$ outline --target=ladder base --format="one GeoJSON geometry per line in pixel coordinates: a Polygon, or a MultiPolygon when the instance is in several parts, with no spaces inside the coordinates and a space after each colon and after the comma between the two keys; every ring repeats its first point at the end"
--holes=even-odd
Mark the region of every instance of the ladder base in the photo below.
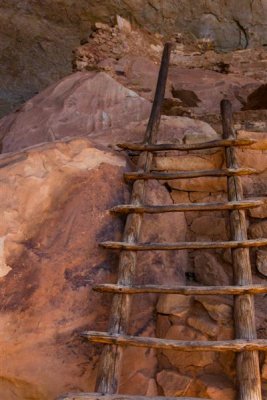
{"type": "Polygon", "coordinates": [[[88,400],[142,400],[178,400],[176,399],[183,400],[209,400],[205,398],[204,398],[180,397],[179,397],[151,396],[128,395],[114,394],[91,393],[76,393],[70,394],[72,393],[65,395],[61,396],[63,397],[58,398],[58,400],[81,400],[79,399],[88,400]]]}

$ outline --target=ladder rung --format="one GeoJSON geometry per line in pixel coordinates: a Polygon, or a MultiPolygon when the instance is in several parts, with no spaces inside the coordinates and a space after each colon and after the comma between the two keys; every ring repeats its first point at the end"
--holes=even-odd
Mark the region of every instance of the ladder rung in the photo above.
{"type": "Polygon", "coordinates": [[[267,293],[267,285],[261,285],[231,286],[182,286],[160,285],[138,285],[130,286],[115,284],[100,284],[92,288],[96,291],[110,293],[131,294],[152,293],[171,294],[194,295],[226,295],[255,294],[262,294],[267,293]]]}
{"type": "Polygon", "coordinates": [[[125,179],[129,181],[140,180],[148,180],[152,179],[161,180],[168,180],[185,179],[203,177],[222,177],[250,175],[259,173],[255,169],[249,168],[227,168],[225,169],[206,170],[190,171],[183,171],[171,173],[167,172],[151,172],[147,173],[143,172],[130,172],[124,174],[125,179]]]}
{"type": "Polygon", "coordinates": [[[129,395],[113,394],[91,393],[71,393],[58,398],[58,400],[81,400],[79,399],[88,400],[207,400],[209,399],[190,397],[177,397],[149,396],[129,395]]]}
{"type": "Polygon", "coordinates": [[[120,205],[113,207],[110,211],[112,212],[125,214],[132,213],[145,213],[152,214],[174,212],[199,211],[208,211],[229,210],[242,209],[255,208],[263,205],[267,202],[263,200],[247,200],[227,202],[193,203],[184,203],[168,205],[164,206],[165,205],[150,206],[152,205],[120,205]]]}
{"type": "Polygon", "coordinates": [[[91,342],[96,343],[116,345],[125,346],[142,347],[166,350],[189,351],[213,351],[220,352],[231,351],[235,352],[248,351],[267,351],[267,339],[260,339],[250,340],[240,339],[220,341],[188,341],[164,339],[160,338],[131,336],[89,331],[90,332],[84,332],[80,335],[86,338],[91,342]]]}
{"type": "Polygon", "coordinates": [[[217,140],[206,142],[200,143],[186,144],[174,143],[154,144],[150,144],[126,143],[118,144],[118,147],[129,150],[136,151],[149,151],[153,152],[160,151],[177,150],[182,151],[197,150],[213,148],[219,147],[242,146],[248,146],[257,143],[257,140],[251,139],[225,139],[221,140],[217,140]]]}
{"type": "Polygon", "coordinates": [[[108,249],[120,250],[139,251],[146,251],[157,250],[161,251],[168,250],[174,250],[197,249],[212,249],[239,248],[262,247],[267,246],[267,239],[251,239],[253,240],[235,241],[226,241],[204,242],[187,242],[165,243],[135,243],[117,242],[109,241],[100,243],[100,247],[101,246],[108,249]]]}

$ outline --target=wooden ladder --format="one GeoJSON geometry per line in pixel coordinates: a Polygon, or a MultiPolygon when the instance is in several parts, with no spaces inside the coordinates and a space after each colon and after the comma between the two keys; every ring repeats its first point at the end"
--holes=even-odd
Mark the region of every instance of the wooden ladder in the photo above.
{"type": "MultiPolygon", "coordinates": [[[[60,399],[76,400],[80,399],[93,400],[104,397],[110,400],[146,400],[150,397],[123,395],[117,393],[124,346],[144,347],[158,349],[170,349],[180,351],[215,351],[219,352],[232,351],[237,353],[236,360],[238,391],[238,400],[262,400],[258,351],[267,351],[267,340],[258,340],[256,334],[254,300],[254,295],[267,293],[267,285],[253,285],[249,253],[249,247],[267,246],[267,239],[248,240],[245,210],[263,205],[265,200],[244,200],[240,176],[256,173],[253,169],[238,167],[235,147],[254,144],[254,140],[237,138],[233,127],[231,103],[224,99],[221,103],[221,108],[223,127],[223,139],[209,142],[192,144],[157,144],[157,137],[165,91],[172,44],[167,43],[164,49],[154,103],[146,132],[144,144],[120,144],[121,148],[140,152],[136,172],[125,173],[126,180],[133,181],[131,204],[114,207],[111,212],[128,214],[122,242],[106,242],[101,244],[104,248],[120,250],[120,257],[117,284],[107,284],[97,285],[94,289],[100,292],[114,293],[108,332],[85,332],[81,335],[91,342],[105,344],[101,358],[95,393],[68,394],[60,399]],[[132,296],[141,293],[149,293],[195,295],[234,295],[234,311],[235,339],[222,341],[194,341],[168,340],[159,338],[127,336],[130,315],[132,296]],[[231,249],[235,286],[213,286],[143,285],[134,285],[137,263],[137,252],[149,250],[180,250],[183,249],[231,249]],[[143,215],[147,213],[152,214],[174,212],[201,211],[230,210],[231,241],[207,242],[147,243],[139,243],[143,215]],[[146,181],[152,179],[165,180],[192,178],[204,176],[227,177],[228,187],[228,202],[163,205],[154,206],[145,204],[146,181]],[[172,173],[152,171],[153,154],[162,151],[174,150],[185,151],[215,148],[216,147],[225,147],[226,168],[221,170],[197,171],[185,171],[172,173]]],[[[191,398],[179,397],[179,399],[194,400],[191,398]]],[[[155,397],[155,399],[162,400],[167,397],[155,397]]]]}

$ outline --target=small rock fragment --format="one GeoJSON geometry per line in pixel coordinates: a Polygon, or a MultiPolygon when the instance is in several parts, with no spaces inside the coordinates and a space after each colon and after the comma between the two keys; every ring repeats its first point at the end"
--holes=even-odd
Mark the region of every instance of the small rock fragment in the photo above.
{"type": "Polygon", "coordinates": [[[165,396],[182,396],[186,394],[186,392],[189,388],[193,381],[193,379],[187,376],[183,375],[171,370],[164,370],[157,374],[157,382],[161,387],[163,390],[165,396]]]}

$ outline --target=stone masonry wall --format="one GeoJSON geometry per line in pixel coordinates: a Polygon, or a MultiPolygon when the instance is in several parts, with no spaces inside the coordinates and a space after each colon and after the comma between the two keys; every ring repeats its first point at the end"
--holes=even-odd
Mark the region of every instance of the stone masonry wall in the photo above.
{"type": "MultiPolygon", "coordinates": [[[[159,369],[156,375],[156,380],[160,393],[169,396],[187,396],[206,397],[215,400],[235,400],[235,358],[233,353],[214,353],[162,351],[158,354],[159,369]]],[[[187,340],[225,340],[234,338],[233,315],[233,296],[199,296],[165,295],[159,299],[157,306],[157,335],[168,339],[187,340]]],[[[202,250],[189,252],[189,263],[186,276],[188,285],[228,285],[233,283],[231,260],[231,254],[229,250],[202,250]]],[[[239,131],[238,137],[242,138],[247,137],[259,139],[259,143],[251,147],[237,150],[240,166],[255,168],[259,171],[259,175],[242,178],[245,197],[259,197],[267,195],[267,134],[258,132],[247,132],[239,131]]],[[[174,202],[205,202],[227,200],[225,178],[199,178],[192,180],[171,181],[168,185],[174,202]]],[[[191,241],[203,241],[230,240],[228,212],[185,212],[187,224],[187,233],[186,240],[191,241]]],[[[224,166],[224,156],[221,150],[196,151],[191,157],[180,153],[178,157],[168,157],[163,160],[159,159],[156,165],[169,169],[179,168],[183,170],[220,168],[224,166]]],[[[249,238],[267,237],[267,206],[248,211],[248,230],[249,238]]],[[[267,250],[250,250],[254,283],[266,283],[267,271],[267,250]]],[[[266,338],[267,332],[266,306],[267,302],[266,295],[255,296],[257,331],[259,338],[266,338]]],[[[264,354],[261,354],[261,363],[263,383],[263,391],[267,389],[267,361],[264,365],[264,354]]],[[[191,136],[191,141],[196,140],[191,136]]]]}

